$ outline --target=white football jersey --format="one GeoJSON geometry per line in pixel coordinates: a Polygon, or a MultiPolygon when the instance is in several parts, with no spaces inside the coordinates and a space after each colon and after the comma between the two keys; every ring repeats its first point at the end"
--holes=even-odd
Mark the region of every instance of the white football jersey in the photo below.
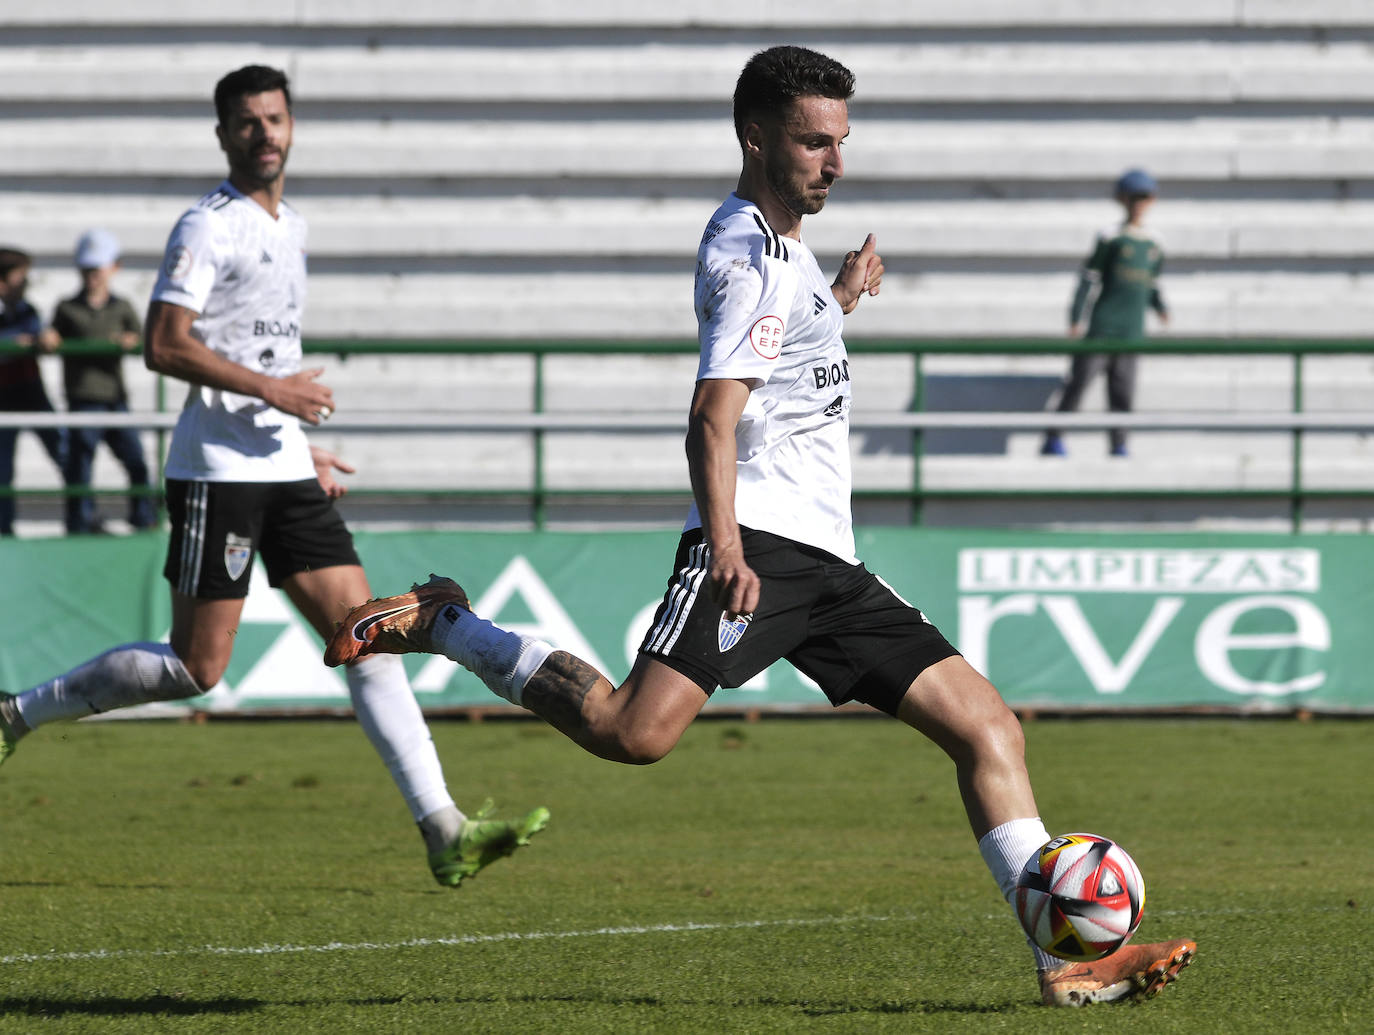
{"type": "MultiPolygon", "coordinates": [[[[282,202],[276,219],[226,181],[184,213],[171,232],[151,298],[197,312],[190,332],[216,353],[244,367],[279,378],[301,370],[301,326],[306,294],[306,223],[296,211],[282,202]]],[[[316,477],[307,440],[298,418],[275,409],[258,398],[192,384],[172,438],[165,472],[168,478],[220,481],[290,481],[316,477]]]]}
{"type": "MultiPolygon", "coordinates": [[[[700,244],[696,272],[695,302],[701,351],[697,379],[741,379],[754,385],[736,430],[737,454],[736,516],[740,524],[814,546],[856,564],[851,515],[851,469],[848,439],[851,386],[847,354],[842,338],[843,314],[812,252],[799,241],[777,235],[756,206],[732,193],[710,219],[700,244]]],[[[700,527],[701,518],[694,502],[685,529],[700,527]]]]}

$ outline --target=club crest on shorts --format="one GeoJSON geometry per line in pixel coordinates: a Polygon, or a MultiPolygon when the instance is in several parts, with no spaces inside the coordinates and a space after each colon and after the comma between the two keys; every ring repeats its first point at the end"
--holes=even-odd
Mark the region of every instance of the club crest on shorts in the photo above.
{"type": "Polygon", "coordinates": [[[238,536],[232,533],[228,533],[225,540],[224,559],[226,571],[233,580],[239,580],[247,569],[252,555],[252,539],[238,536]]]}
{"type": "Polygon", "coordinates": [[[753,618],[752,613],[731,616],[728,612],[722,612],[718,626],[718,646],[721,653],[727,652],[737,644],[744,634],[753,618]]]}

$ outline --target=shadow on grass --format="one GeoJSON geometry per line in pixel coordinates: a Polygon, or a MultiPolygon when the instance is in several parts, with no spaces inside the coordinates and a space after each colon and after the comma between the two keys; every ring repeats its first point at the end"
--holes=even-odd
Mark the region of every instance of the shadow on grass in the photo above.
{"type": "Polygon", "coordinates": [[[449,997],[378,996],[365,999],[342,1000],[290,1001],[227,997],[200,999],[159,995],[140,997],[95,997],[88,999],[31,997],[0,997],[0,1016],[60,1017],[70,1015],[98,1017],[135,1016],[174,1017],[242,1015],[273,1007],[384,1006],[405,1002],[417,1005],[451,1006],[469,1004],[548,1004],[555,1003],[594,1004],[613,1007],[660,1007],[709,1006],[715,1009],[770,1008],[795,1011],[807,1017],[885,1015],[1000,1014],[1019,1004],[1013,1002],[980,1004],[932,1000],[926,1001],[868,1003],[760,998],[728,1003],[693,1002],[656,996],[551,994],[502,996],[488,995],[449,997]]]}
{"type": "Polygon", "coordinates": [[[103,1016],[145,1015],[164,1016],[234,1015],[247,1013],[278,1004],[256,999],[228,998],[194,999],[160,995],[142,997],[93,997],[88,999],[29,997],[0,997],[0,1016],[27,1015],[38,1017],[54,1017],[70,1015],[103,1016]]]}
{"type": "Polygon", "coordinates": [[[808,1002],[762,1001],[757,1005],[785,1007],[795,1009],[807,1016],[818,1017],[840,1015],[878,1015],[1001,1014],[1018,1005],[1014,1002],[982,1004],[941,1001],[918,1001],[909,1002],[887,1002],[866,1004],[856,1003],[833,1003],[829,1004],[808,1002]]]}
{"type": "Polygon", "coordinates": [[[477,996],[447,998],[431,997],[421,1000],[438,1004],[523,1004],[564,1003],[635,1007],[709,1007],[723,1011],[738,1009],[766,1008],[795,1011],[807,1017],[882,1015],[958,1015],[1001,1014],[1031,1002],[1010,1001],[978,1003],[939,1000],[886,1001],[878,1002],[827,1001],[765,997],[744,999],[730,1002],[672,998],[648,995],[572,994],[549,994],[545,995],[477,996]]]}

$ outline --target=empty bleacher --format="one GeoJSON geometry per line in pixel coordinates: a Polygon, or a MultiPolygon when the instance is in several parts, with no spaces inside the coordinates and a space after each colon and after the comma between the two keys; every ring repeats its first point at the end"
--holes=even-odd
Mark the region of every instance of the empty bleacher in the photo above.
{"type": "MultiPolygon", "coordinates": [[[[1096,230],[1116,220],[1109,183],[1125,166],[1147,166],[1164,185],[1154,222],[1166,242],[1170,335],[1185,337],[1361,337],[1374,325],[1369,240],[1374,227],[1374,5],[1346,0],[972,0],[959,4],[881,0],[850,10],[814,0],[744,4],[707,0],[677,4],[497,2],[251,1],[227,6],[55,1],[0,16],[0,237],[38,256],[30,297],[46,312],[75,285],[68,258],[77,235],[94,224],[114,230],[127,246],[118,291],[144,300],[168,230],[180,211],[224,174],[208,95],[220,74],[249,61],[276,64],[291,74],[299,120],[287,196],[310,220],[312,281],[306,335],[318,338],[691,338],[691,261],[704,220],[738,173],[728,100],[738,69],[753,51],[780,41],[813,46],[844,60],[858,75],[846,179],[825,212],[807,221],[807,239],[826,266],[875,230],[889,270],[882,294],[850,317],[850,339],[1062,335],[1076,268],[1096,230]]],[[[1106,461],[1100,432],[1071,434],[1069,462],[1040,461],[1035,433],[945,438],[919,462],[929,487],[1102,484],[1178,487],[1284,487],[1292,443],[1279,434],[1140,433],[1129,463],[1106,461]]],[[[529,404],[532,365],[521,357],[380,357],[327,361],[343,410],[519,409],[529,404]]],[[[520,434],[466,439],[324,435],[359,464],[358,487],[528,485],[533,449],[520,434]]],[[[1293,365],[1284,358],[1145,357],[1138,409],[1282,410],[1292,401],[1293,365]]],[[[553,361],[545,391],[550,409],[682,409],[690,392],[690,358],[553,361]]],[[[1041,409],[1052,401],[1062,357],[925,356],[934,408],[1041,409]]],[[[552,436],[547,445],[551,484],[681,487],[686,475],[675,436],[552,436]]],[[[1374,381],[1374,356],[1306,360],[1303,403],[1307,409],[1365,410],[1374,381]]],[[[1084,510],[1061,502],[1017,510],[1022,519],[1269,520],[1284,511],[1276,502],[1217,515],[1186,503],[1084,510]]],[[[1349,435],[1308,435],[1303,456],[1312,484],[1374,486],[1369,444],[1349,435]]],[[[899,488],[914,476],[908,437],[878,432],[855,437],[859,486],[899,488]]],[[[899,411],[911,404],[912,360],[882,355],[858,364],[857,406],[899,411]]],[[[949,502],[928,507],[926,520],[1007,523],[1006,506],[949,502]]],[[[58,484],[31,436],[22,438],[19,484],[58,484]]],[[[140,406],[153,402],[149,377],[130,362],[140,406]]],[[[1335,503],[1311,516],[1337,525],[1352,507],[1335,503]]],[[[119,485],[118,470],[102,455],[97,484],[119,485]]]]}

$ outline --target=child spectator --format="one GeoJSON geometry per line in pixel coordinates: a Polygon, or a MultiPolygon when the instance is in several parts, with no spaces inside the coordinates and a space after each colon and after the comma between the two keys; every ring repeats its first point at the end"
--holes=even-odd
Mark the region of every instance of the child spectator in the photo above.
{"type": "MultiPolygon", "coordinates": [[[[1145,216],[1159,193],[1155,179],[1141,168],[1124,172],[1115,184],[1115,197],[1125,212],[1122,226],[1099,234],[1092,252],[1084,264],[1071,306],[1069,336],[1076,339],[1082,332],[1083,314],[1094,288],[1098,289],[1091,308],[1085,339],[1137,340],[1144,337],[1144,312],[1151,307],[1167,325],[1168,314],[1156,282],[1164,261],[1159,239],[1144,226],[1145,216]]],[[[1114,412],[1130,412],[1133,407],[1137,355],[1133,353],[1076,353],[1057,408],[1059,412],[1075,411],[1090,380],[1105,366],[1109,409],[1114,412]]],[[[1058,430],[1048,431],[1041,451],[1043,455],[1062,456],[1067,453],[1058,430]]],[[[1125,430],[1113,427],[1108,434],[1111,456],[1127,456],[1125,430]]]]}
{"type": "MultiPolygon", "coordinates": [[[[49,328],[43,328],[38,312],[25,299],[32,260],[28,254],[16,248],[0,247],[0,346],[9,346],[0,351],[0,411],[42,413],[54,410],[46,392],[34,354],[34,350],[51,351],[58,345],[58,336],[49,328]]],[[[10,490],[13,481],[18,428],[0,426],[0,490],[10,490]]],[[[67,455],[67,435],[65,429],[45,428],[36,430],[41,442],[60,471],[64,471],[67,455]]],[[[14,535],[15,499],[6,492],[0,495],[0,536],[14,535]]]]}
{"type": "MultiPolygon", "coordinates": [[[[94,228],[79,238],[74,259],[83,286],[76,295],[58,304],[51,326],[63,339],[88,339],[115,343],[126,351],[138,349],[141,337],[141,321],[128,301],[110,292],[111,279],[120,267],[120,244],[110,231],[94,228]]],[[[120,353],[93,354],[76,352],[63,355],[64,384],[68,408],[73,413],[107,412],[128,413],[128,402],[120,353]]],[[[126,471],[131,487],[149,489],[151,479],[139,435],[135,428],[70,428],[66,474],[69,486],[89,486],[94,455],[99,442],[103,440],[126,471]]],[[[69,534],[105,532],[92,495],[68,495],[66,521],[69,534]]],[[[136,529],[152,528],[157,521],[152,497],[146,494],[129,497],[129,523],[136,529]]]]}

